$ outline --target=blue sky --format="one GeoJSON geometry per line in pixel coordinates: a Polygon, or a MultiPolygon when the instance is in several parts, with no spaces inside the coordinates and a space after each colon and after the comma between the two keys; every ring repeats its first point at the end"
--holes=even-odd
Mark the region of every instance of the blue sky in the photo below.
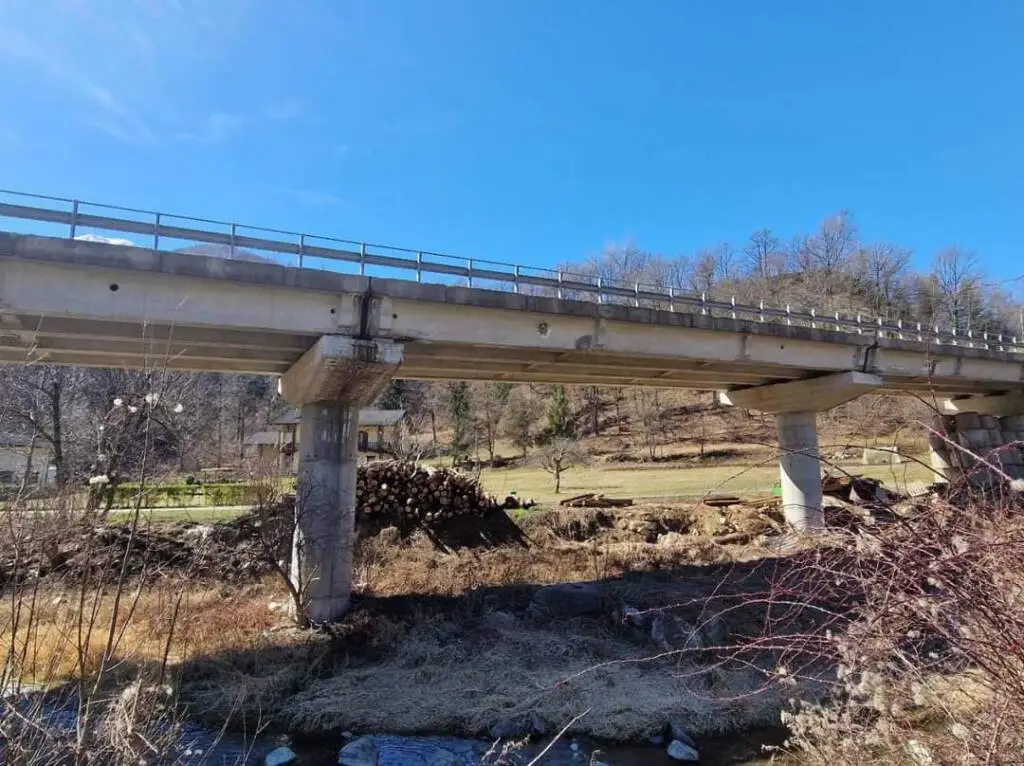
{"type": "Polygon", "coordinates": [[[811,230],[822,217],[843,207],[852,211],[865,237],[908,244],[925,263],[936,248],[955,242],[976,250],[991,273],[1008,278],[1024,272],[1019,233],[1024,195],[1024,67],[1021,62],[1024,4],[1016,2],[871,2],[642,0],[634,3],[572,0],[2,0],[0,21],[0,186],[533,264],[550,264],[583,257],[622,240],[664,253],[689,252],[724,240],[739,243],[755,228],[770,227],[784,237],[811,230]]]}

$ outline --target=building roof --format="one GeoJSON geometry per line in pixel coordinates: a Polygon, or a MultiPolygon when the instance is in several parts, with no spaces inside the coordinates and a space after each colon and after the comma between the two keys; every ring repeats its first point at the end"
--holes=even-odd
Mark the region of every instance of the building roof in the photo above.
{"type": "Polygon", "coordinates": [[[268,430],[255,433],[248,437],[243,443],[247,446],[255,446],[276,445],[279,437],[277,432],[268,430]]]}
{"type": "MultiPolygon", "coordinates": [[[[400,422],[405,417],[405,411],[401,409],[388,410],[371,408],[360,409],[359,418],[359,425],[371,427],[391,427],[400,422]]],[[[281,426],[286,425],[296,425],[301,421],[300,409],[294,408],[286,411],[270,421],[271,425],[281,426]]]]}

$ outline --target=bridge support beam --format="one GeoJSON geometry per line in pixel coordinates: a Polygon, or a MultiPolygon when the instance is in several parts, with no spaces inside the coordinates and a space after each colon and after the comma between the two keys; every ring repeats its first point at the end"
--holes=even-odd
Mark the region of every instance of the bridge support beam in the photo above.
{"type": "Polygon", "coordinates": [[[816,416],[820,412],[842,404],[883,385],[882,379],[873,375],[851,371],[802,380],[736,390],[720,393],[719,398],[724,404],[776,413],[780,451],[779,458],[784,516],[790,525],[800,532],[812,532],[823,528],[822,492],[816,416]]]}
{"type": "Polygon", "coordinates": [[[387,342],[355,340],[344,336],[324,336],[279,380],[279,389],[284,399],[301,407],[299,465],[290,578],[299,596],[301,616],[313,624],[337,621],[348,609],[351,593],[356,501],[358,422],[360,408],[372,402],[397,370],[402,358],[402,345],[387,342]]]}

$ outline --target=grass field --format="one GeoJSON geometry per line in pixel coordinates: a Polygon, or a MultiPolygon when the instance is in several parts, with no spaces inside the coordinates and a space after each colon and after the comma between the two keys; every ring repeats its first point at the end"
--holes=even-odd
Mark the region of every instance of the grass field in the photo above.
{"type": "MultiPolygon", "coordinates": [[[[586,492],[598,492],[613,496],[639,498],[670,498],[695,499],[710,493],[727,493],[743,495],[769,494],[780,476],[777,462],[772,459],[760,465],[723,465],[710,467],[646,466],[641,465],[586,467],[572,469],[563,474],[561,495],[554,495],[552,477],[540,468],[485,469],[481,474],[481,480],[488,492],[501,496],[514,490],[520,498],[532,497],[542,503],[586,492]]],[[[880,479],[891,488],[899,490],[911,482],[931,482],[933,476],[927,468],[913,462],[891,467],[854,464],[842,466],[848,473],[880,479]]]]}
{"type": "MultiPolygon", "coordinates": [[[[171,508],[164,507],[141,509],[141,516],[143,523],[158,522],[181,522],[208,523],[229,520],[245,513],[250,507],[245,505],[231,506],[183,507],[171,508]]],[[[119,523],[130,521],[134,511],[121,509],[111,510],[108,517],[111,522],[119,523]]]]}
{"type": "MultiPolygon", "coordinates": [[[[756,464],[697,467],[670,465],[604,465],[574,468],[563,473],[561,494],[554,494],[552,477],[541,468],[532,466],[482,470],[480,479],[487,492],[501,497],[514,490],[520,498],[533,498],[542,504],[585,492],[597,492],[613,496],[641,499],[673,498],[692,501],[710,493],[727,493],[745,496],[770,494],[779,477],[778,463],[772,458],[756,464]]],[[[245,505],[226,506],[164,507],[147,508],[143,511],[146,522],[175,522],[182,521],[206,523],[234,518],[248,509],[245,505]]],[[[933,474],[915,461],[896,466],[867,466],[851,463],[840,467],[848,473],[880,479],[890,488],[902,490],[911,482],[930,482],[933,474]]],[[[110,514],[111,521],[127,521],[131,514],[130,510],[113,510],[110,514]]]]}

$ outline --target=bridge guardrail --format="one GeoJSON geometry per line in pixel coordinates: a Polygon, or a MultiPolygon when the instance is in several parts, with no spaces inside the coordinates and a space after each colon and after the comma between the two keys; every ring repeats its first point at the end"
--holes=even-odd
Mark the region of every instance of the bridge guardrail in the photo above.
{"type": "Polygon", "coordinates": [[[23,201],[40,200],[45,204],[30,205],[0,202],[0,218],[66,226],[68,239],[88,238],[80,232],[85,229],[149,237],[152,250],[166,250],[168,241],[229,246],[232,256],[238,251],[261,251],[292,257],[298,268],[311,268],[310,261],[322,260],[355,265],[361,275],[374,268],[413,273],[416,281],[438,276],[462,279],[469,288],[488,282],[487,287],[578,300],[584,298],[602,303],[623,302],[642,307],[812,327],[859,335],[868,334],[945,345],[1024,353],[1024,338],[984,332],[964,332],[913,322],[893,321],[839,313],[765,305],[763,301],[756,305],[712,299],[706,295],[653,285],[605,280],[599,276],[445,254],[207,219],[0,189],[0,194],[23,201]],[[144,216],[140,219],[93,214],[92,209],[144,216]],[[175,223],[201,224],[206,227],[182,226],[175,223]],[[71,207],[62,210],[53,203],[71,207]]]}

